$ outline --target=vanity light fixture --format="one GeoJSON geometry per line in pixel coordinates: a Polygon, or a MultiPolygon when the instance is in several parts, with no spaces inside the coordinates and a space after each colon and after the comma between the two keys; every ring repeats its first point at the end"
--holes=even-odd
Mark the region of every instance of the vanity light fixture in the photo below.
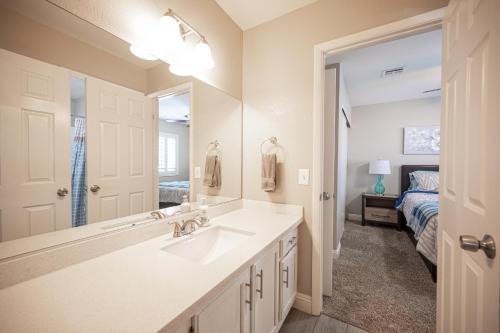
{"type": "Polygon", "coordinates": [[[130,45],[129,50],[130,48],[131,53],[137,57],[142,59],[145,60],[151,61],[158,60],[159,58],[141,48],[135,45],[130,45]]]}
{"type": "Polygon", "coordinates": [[[169,69],[174,75],[185,76],[192,75],[198,72],[211,69],[215,66],[210,47],[207,42],[205,37],[184,20],[174,13],[170,8],[159,21],[146,35],[140,43],[140,46],[135,44],[130,46],[130,51],[139,58],[147,60],[155,60],[160,59],[170,64],[169,69]]]}

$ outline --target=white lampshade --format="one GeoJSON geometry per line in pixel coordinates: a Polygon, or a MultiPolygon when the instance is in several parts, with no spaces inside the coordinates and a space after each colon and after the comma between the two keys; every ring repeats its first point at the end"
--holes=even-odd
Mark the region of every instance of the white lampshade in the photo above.
{"type": "Polygon", "coordinates": [[[391,174],[390,164],[390,160],[374,160],[376,161],[371,161],[369,165],[369,174],[382,175],[391,174]]]}
{"type": "Polygon", "coordinates": [[[193,61],[196,67],[196,71],[201,71],[211,69],[215,66],[214,61],[212,57],[210,46],[205,42],[207,41],[202,40],[195,45],[193,57],[193,61]]]}
{"type": "Polygon", "coordinates": [[[135,55],[135,56],[145,60],[154,61],[152,60],[157,60],[158,58],[152,54],[140,47],[135,45],[130,45],[130,49],[131,53],[135,55]]]}
{"type": "Polygon", "coordinates": [[[194,53],[192,45],[185,44],[182,50],[180,50],[175,58],[170,62],[169,71],[174,74],[180,76],[189,76],[194,74],[195,70],[193,59],[193,55],[194,53]]]}

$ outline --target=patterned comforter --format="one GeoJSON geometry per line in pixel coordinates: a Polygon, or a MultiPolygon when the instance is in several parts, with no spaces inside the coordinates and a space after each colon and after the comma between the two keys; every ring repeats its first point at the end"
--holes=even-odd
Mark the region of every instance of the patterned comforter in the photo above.
{"type": "Polygon", "coordinates": [[[416,249],[434,264],[437,262],[437,235],[438,213],[438,192],[416,191],[406,191],[398,201],[397,208],[404,213],[408,225],[415,233],[415,239],[418,240],[416,249]]]}
{"type": "Polygon", "coordinates": [[[189,181],[173,181],[169,182],[159,182],[159,202],[178,203],[178,204],[182,203],[182,198],[185,194],[189,197],[189,181]]]}

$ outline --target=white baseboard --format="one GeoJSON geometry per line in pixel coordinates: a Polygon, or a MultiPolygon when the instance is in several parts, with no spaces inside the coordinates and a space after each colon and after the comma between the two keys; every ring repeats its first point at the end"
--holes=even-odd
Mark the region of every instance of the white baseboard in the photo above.
{"type": "Polygon", "coordinates": [[[340,254],[341,247],[341,243],[340,241],[337,247],[337,248],[332,250],[332,254],[334,259],[338,259],[338,258],[340,254]]]}
{"type": "Polygon", "coordinates": [[[347,217],[349,219],[347,220],[356,221],[361,221],[362,219],[362,215],[358,214],[353,214],[349,213],[347,217]]]}
{"type": "Polygon", "coordinates": [[[295,300],[293,307],[300,311],[304,312],[308,314],[312,314],[312,305],[311,296],[300,293],[297,292],[295,300]]]}

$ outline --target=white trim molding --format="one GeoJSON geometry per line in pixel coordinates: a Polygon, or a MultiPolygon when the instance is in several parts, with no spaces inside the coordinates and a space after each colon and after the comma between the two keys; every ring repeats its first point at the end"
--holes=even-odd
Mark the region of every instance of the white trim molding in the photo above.
{"type": "Polygon", "coordinates": [[[332,254],[334,259],[338,259],[338,258],[340,254],[341,247],[341,243],[340,241],[337,247],[337,248],[332,250],[332,254]]]}
{"type": "MultiPolygon", "coordinates": [[[[325,60],[326,55],[338,53],[357,48],[369,46],[379,43],[397,39],[432,30],[441,27],[446,7],[436,10],[353,34],[315,45],[314,50],[314,57],[313,106],[313,143],[312,148],[313,152],[312,195],[312,277],[311,314],[320,315],[322,308],[322,230],[323,226],[322,215],[322,203],[320,196],[323,190],[323,132],[324,96],[324,82],[325,60]]],[[[297,309],[305,303],[305,298],[297,298],[297,309]]]]}
{"type": "Polygon", "coordinates": [[[311,300],[311,296],[297,292],[293,307],[300,311],[304,312],[308,314],[312,314],[312,310],[311,305],[312,305],[311,300]]]}

